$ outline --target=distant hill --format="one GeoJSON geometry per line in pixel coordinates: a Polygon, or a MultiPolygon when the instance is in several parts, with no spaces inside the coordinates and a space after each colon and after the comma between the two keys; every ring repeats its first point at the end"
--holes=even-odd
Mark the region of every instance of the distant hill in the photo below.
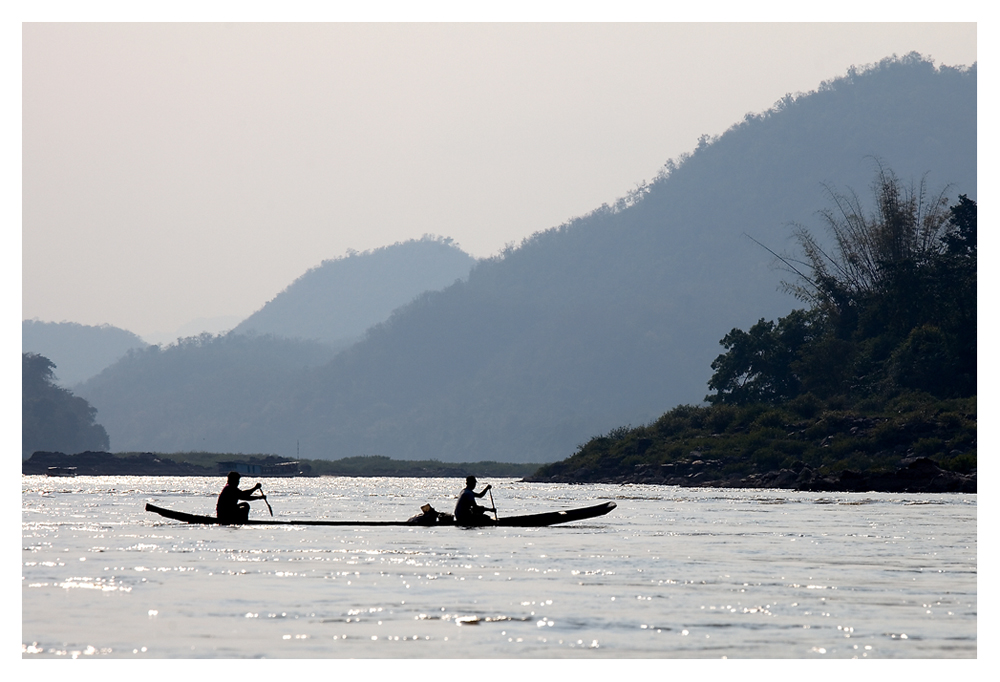
{"type": "Polygon", "coordinates": [[[824,183],[864,195],[872,177],[875,155],[901,178],[919,180],[926,172],[930,188],[953,184],[948,196],[976,196],[976,69],[939,68],[913,55],[849,73],[809,93],[785,98],[764,114],[750,115],[716,139],[703,138],[693,152],[667,164],[660,176],[621,201],[533,236],[494,259],[479,263],[465,280],[416,298],[331,361],[285,381],[266,403],[236,418],[227,414],[249,389],[220,390],[181,420],[164,413],[165,399],[155,380],[137,381],[143,367],[118,364],[80,392],[97,407],[117,447],[135,450],[239,450],[294,455],[295,442],[310,459],[369,455],[448,461],[550,462],[569,456],[578,445],[614,427],[650,422],[675,405],[702,402],[721,338],[732,329],[788,314],[797,302],[777,289],[782,275],[772,269],[773,257],[747,236],[779,252],[790,248],[793,221],[816,228],[815,213],[829,205],[824,183]],[[138,387],[127,401],[120,397],[125,384],[138,387]]]}
{"type": "Polygon", "coordinates": [[[23,320],[22,325],[22,353],[35,353],[45,356],[55,364],[55,382],[64,387],[73,386],[97,374],[123,356],[129,349],[146,347],[146,343],[136,334],[110,325],[90,326],[69,322],[43,322],[36,320],[23,320]]]}
{"type": "Polygon", "coordinates": [[[261,308],[233,329],[237,333],[251,332],[315,340],[339,346],[358,339],[371,326],[387,319],[393,310],[407,303],[422,292],[441,289],[467,276],[476,261],[446,238],[425,238],[398,243],[362,253],[353,252],[342,258],[323,261],[321,265],[308,271],[261,308]]]}
{"type": "MultiPolygon", "coordinates": [[[[247,439],[239,434],[248,430],[256,432],[255,422],[281,407],[274,402],[282,395],[307,379],[309,372],[331,360],[337,351],[328,345],[313,341],[232,332],[216,336],[206,333],[196,337],[188,337],[168,346],[151,346],[131,352],[100,374],[92,378],[78,389],[81,396],[100,396],[102,425],[108,423],[106,415],[115,426],[108,427],[117,451],[148,450],[153,448],[131,448],[133,443],[163,443],[162,452],[205,451],[197,445],[212,443],[214,451],[225,453],[248,452],[238,445],[247,439]]],[[[284,450],[296,452],[296,436],[292,435],[284,450]]]]}

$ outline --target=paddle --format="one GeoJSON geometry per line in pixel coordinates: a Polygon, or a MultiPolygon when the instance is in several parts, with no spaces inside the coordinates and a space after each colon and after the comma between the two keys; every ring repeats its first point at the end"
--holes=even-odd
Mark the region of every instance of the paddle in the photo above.
{"type": "Polygon", "coordinates": [[[267,502],[267,498],[266,498],[261,489],[261,496],[267,506],[269,510],[270,515],[273,517],[273,511],[270,504],[267,502]]]}
{"type": "Polygon", "coordinates": [[[498,521],[498,516],[492,494],[491,487],[488,491],[490,496],[491,501],[491,505],[493,508],[495,517],[495,521],[499,522],[498,521]]]}

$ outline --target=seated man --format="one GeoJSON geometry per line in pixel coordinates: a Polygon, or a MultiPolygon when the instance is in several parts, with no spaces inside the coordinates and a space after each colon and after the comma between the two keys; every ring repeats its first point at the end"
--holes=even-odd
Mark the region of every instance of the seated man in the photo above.
{"type": "Polygon", "coordinates": [[[243,523],[248,520],[250,505],[239,500],[248,500],[263,499],[263,493],[259,496],[253,496],[254,492],[261,489],[261,483],[256,484],[253,488],[246,490],[239,490],[240,473],[231,470],[227,478],[227,484],[220,493],[217,503],[217,518],[222,522],[228,524],[236,524],[243,523]]]}
{"type": "Polygon", "coordinates": [[[493,487],[488,484],[479,494],[474,491],[477,481],[476,477],[469,475],[466,480],[466,487],[460,495],[456,504],[454,515],[456,525],[483,525],[490,524],[494,521],[486,516],[486,512],[496,512],[496,508],[488,508],[478,505],[474,499],[481,498],[493,487]]]}

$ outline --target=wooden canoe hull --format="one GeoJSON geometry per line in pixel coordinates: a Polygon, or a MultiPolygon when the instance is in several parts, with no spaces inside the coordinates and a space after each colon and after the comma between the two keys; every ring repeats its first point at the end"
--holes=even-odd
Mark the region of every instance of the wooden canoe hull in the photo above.
{"type": "MultiPolygon", "coordinates": [[[[422,525],[406,521],[363,521],[302,520],[252,519],[240,524],[223,524],[216,517],[190,514],[164,508],[147,503],[144,509],[170,519],[191,524],[218,525],[285,525],[308,526],[409,526],[422,525]]],[[[536,527],[547,526],[602,516],[616,508],[616,502],[605,502],[594,506],[568,510],[510,517],[501,517],[498,522],[492,521],[484,526],[523,527],[536,527]]],[[[453,523],[440,523],[435,525],[456,525],[453,523]]]]}
{"type": "Polygon", "coordinates": [[[617,507],[616,502],[605,502],[600,504],[587,507],[568,510],[499,518],[495,525],[506,527],[516,527],[549,526],[579,520],[583,520],[605,515],[617,507]]]}

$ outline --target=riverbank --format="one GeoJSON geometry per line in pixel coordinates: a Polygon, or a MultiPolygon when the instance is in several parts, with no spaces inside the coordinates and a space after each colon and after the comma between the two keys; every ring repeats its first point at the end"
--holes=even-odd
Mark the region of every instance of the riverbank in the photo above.
{"type": "Polygon", "coordinates": [[[911,394],[883,403],[871,401],[854,405],[824,403],[815,399],[798,399],[782,405],[744,405],[678,406],[648,426],[622,427],[593,438],[566,460],[545,465],[525,480],[541,482],[580,483],[637,483],[726,488],[778,488],[808,491],[977,492],[977,418],[976,397],[941,401],[923,394],[911,394]]]}
{"type": "Polygon", "coordinates": [[[305,477],[328,476],[371,477],[456,478],[462,480],[471,473],[481,478],[490,477],[515,478],[533,474],[541,465],[532,463],[468,462],[451,463],[432,460],[395,460],[382,456],[353,457],[334,460],[293,460],[273,455],[250,455],[210,453],[128,453],[86,452],[75,454],[38,451],[22,462],[22,475],[99,476],[127,475],[146,476],[223,476],[234,468],[248,477],[305,477]]]}
{"type": "MultiPolygon", "coordinates": [[[[745,476],[725,475],[721,469],[722,461],[697,459],[666,464],[638,464],[631,473],[603,476],[584,470],[546,476],[528,475],[522,478],[523,482],[573,483],[647,484],[710,488],[772,488],[832,492],[977,493],[977,473],[963,474],[943,469],[927,457],[906,458],[895,471],[855,471],[848,469],[835,474],[823,474],[799,462],[788,468],[745,476]]],[[[223,474],[219,468],[177,461],[152,453],[139,453],[122,456],[104,452],[88,452],[72,455],[60,453],[38,452],[21,464],[24,475],[99,476],[123,475],[146,476],[200,476],[217,477],[223,474]]],[[[407,473],[412,477],[458,477],[469,465],[443,465],[445,472],[422,476],[419,471],[407,473]]],[[[499,475],[485,471],[482,476],[499,475]]],[[[359,472],[348,475],[365,477],[359,472]]],[[[297,473],[297,477],[313,474],[297,473]]]]}
{"type": "Polygon", "coordinates": [[[721,462],[717,460],[697,460],[657,465],[649,464],[638,464],[632,473],[605,477],[578,471],[567,475],[535,476],[525,478],[525,482],[577,483],[655,484],[705,488],[744,488],[753,489],[772,488],[819,492],[953,493],[977,493],[977,473],[963,474],[943,469],[928,457],[907,458],[895,471],[855,471],[847,469],[835,474],[823,474],[798,461],[789,468],[743,476],[723,474],[719,469],[721,462]]]}
{"type": "Polygon", "coordinates": [[[71,455],[58,452],[34,452],[27,460],[22,461],[22,475],[97,476],[219,476],[217,468],[176,461],[151,453],[138,453],[125,456],[117,456],[111,453],[90,451],[71,455]]]}

